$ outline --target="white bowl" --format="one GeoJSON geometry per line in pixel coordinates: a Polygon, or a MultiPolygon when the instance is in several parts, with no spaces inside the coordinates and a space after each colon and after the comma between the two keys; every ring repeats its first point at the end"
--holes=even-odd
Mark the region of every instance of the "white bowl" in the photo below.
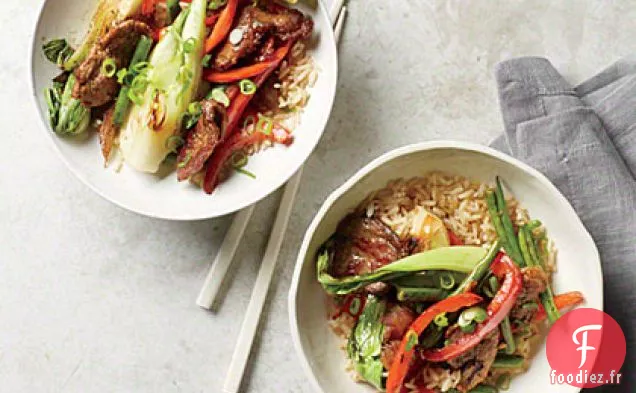
{"type": "MultiPolygon", "coordinates": [[[[574,290],[583,291],[587,307],[603,309],[602,274],[598,252],[592,239],[568,202],[542,174],[521,162],[487,147],[462,142],[435,142],[410,145],[385,154],[363,168],[329,196],[316,215],[307,231],[299,253],[289,295],[289,309],[292,338],[303,366],[316,392],[333,393],[367,393],[375,391],[367,385],[354,383],[345,371],[345,354],[339,347],[340,341],[327,326],[325,295],[316,278],[315,257],[320,245],[333,234],[339,221],[371,192],[384,187],[389,180],[401,177],[406,178],[422,175],[428,171],[441,170],[462,175],[483,182],[492,182],[496,175],[500,175],[533,218],[542,219],[558,249],[558,271],[553,278],[557,293],[574,290]]],[[[545,357],[545,342],[534,359],[528,372],[513,379],[509,392],[575,392],[580,389],[565,385],[550,385],[549,380],[549,365],[545,357]]]]}
{"type": "Polygon", "coordinates": [[[337,78],[337,52],[330,20],[322,1],[316,10],[302,5],[297,6],[301,11],[311,16],[315,23],[315,29],[311,53],[319,70],[319,76],[315,86],[311,90],[311,98],[301,119],[302,123],[294,132],[296,141],[289,147],[277,146],[253,156],[246,169],[256,174],[256,180],[242,175],[233,176],[219,186],[212,195],[207,195],[201,190],[185,182],[178,184],[175,174],[161,176],[139,173],[125,166],[118,174],[113,164],[105,170],[96,134],[81,140],[58,137],[50,129],[43,92],[51,83],[51,79],[60,71],[43,56],[41,46],[46,40],[63,37],[69,39],[72,45],[76,45],[82,38],[86,30],[97,0],[46,0],[43,4],[35,31],[31,57],[32,88],[38,112],[42,120],[44,135],[53,142],[62,159],[76,176],[93,190],[108,200],[124,208],[147,216],[175,220],[195,220],[216,217],[234,212],[261,200],[286,182],[308,158],[320,139],[329,118],[335,94],[337,78]]]}

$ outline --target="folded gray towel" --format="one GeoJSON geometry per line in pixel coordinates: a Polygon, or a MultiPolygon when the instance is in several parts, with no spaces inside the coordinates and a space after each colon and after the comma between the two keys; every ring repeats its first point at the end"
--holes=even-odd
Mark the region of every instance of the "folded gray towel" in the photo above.
{"type": "Polygon", "coordinates": [[[617,320],[623,329],[627,340],[627,357],[622,370],[623,378],[621,385],[599,387],[593,392],[636,392],[636,312],[631,308],[636,302],[636,58],[624,59],[579,86],[573,88],[547,60],[539,58],[520,58],[501,63],[495,69],[505,130],[505,134],[493,142],[493,147],[512,155],[543,172],[568,199],[593,237],[600,252],[604,276],[605,311],[617,320]]]}

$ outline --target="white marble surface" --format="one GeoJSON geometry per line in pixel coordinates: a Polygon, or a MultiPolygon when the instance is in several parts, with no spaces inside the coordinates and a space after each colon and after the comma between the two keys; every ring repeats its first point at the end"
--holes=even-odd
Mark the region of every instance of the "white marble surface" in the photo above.
{"type": "MultiPolygon", "coordinates": [[[[275,195],[259,204],[238,254],[239,262],[224,303],[218,314],[204,313],[193,304],[210,261],[221,241],[229,218],[193,223],[171,223],[144,218],[117,208],[91,192],[70,174],[42,135],[28,91],[28,57],[32,30],[42,0],[3,0],[0,17],[0,117],[2,124],[0,195],[0,391],[11,393],[58,392],[219,392],[279,197],[275,195]]],[[[308,161],[262,327],[244,384],[245,392],[311,392],[288,338],[287,291],[296,251],[307,224],[327,194],[366,162],[389,149],[416,141],[451,138],[485,143],[502,130],[491,70],[496,61],[516,55],[547,55],[573,81],[580,81],[633,49],[636,9],[629,2],[585,1],[421,1],[352,0],[341,51],[341,78],[334,112],[321,145],[308,161]]]]}

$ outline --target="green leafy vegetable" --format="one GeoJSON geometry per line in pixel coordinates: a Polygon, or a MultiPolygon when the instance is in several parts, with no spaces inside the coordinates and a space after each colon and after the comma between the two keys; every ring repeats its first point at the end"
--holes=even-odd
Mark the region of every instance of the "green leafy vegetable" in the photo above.
{"type": "Polygon", "coordinates": [[[126,162],[139,171],[155,173],[170,151],[166,146],[167,139],[180,133],[182,124],[183,115],[194,98],[201,78],[203,50],[205,36],[206,0],[193,0],[189,7],[183,10],[158,43],[150,56],[147,74],[148,87],[141,98],[140,105],[133,106],[128,117],[122,127],[120,139],[120,150],[126,162]],[[184,50],[183,42],[189,42],[194,46],[186,45],[191,51],[184,50]]]}
{"type": "Polygon", "coordinates": [[[379,389],[383,390],[382,381],[383,367],[380,358],[384,329],[381,319],[384,313],[386,306],[385,302],[378,300],[375,296],[370,296],[367,300],[363,311],[356,325],[348,342],[348,356],[353,361],[356,371],[367,381],[379,389]]]}
{"type": "Polygon", "coordinates": [[[336,278],[329,274],[329,266],[331,258],[331,254],[328,247],[318,256],[317,263],[318,280],[328,293],[342,295],[347,294],[374,282],[391,280],[418,272],[432,270],[446,270],[464,273],[469,273],[486,256],[487,252],[484,248],[468,246],[452,246],[439,248],[412,255],[382,267],[374,272],[365,275],[336,278]]]}
{"type": "Polygon", "coordinates": [[[46,91],[45,96],[47,103],[49,114],[49,119],[52,127],[55,132],[61,135],[77,135],[83,133],[88,127],[90,120],[90,110],[82,105],[80,101],[72,97],[72,91],[76,81],[75,76],[70,74],[66,83],[63,88],[61,83],[54,83],[54,86],[46,91]]]}
{"type": "Polygon", "coordinates": [[[65,39],[55,39],[48,42],[43,45],[43,51],[46,58],[53,63],[61,67],[69,57],[73,55],[73,50],[65,39]]]}

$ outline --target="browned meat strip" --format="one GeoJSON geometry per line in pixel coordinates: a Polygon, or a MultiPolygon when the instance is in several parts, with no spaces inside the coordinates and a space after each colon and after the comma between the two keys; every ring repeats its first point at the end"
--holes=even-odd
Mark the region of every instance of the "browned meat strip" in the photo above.
{"type": "Polygon", "coordinates": [[[396,234],[380,220],[373,218],[360,217],[355,214],[350,214],[341,221],[333,238],[335,251],[333,260],[330,266],[330,274],[336,277],[365,274],[375,270],[407,255],[407,248],[396,234]]]}
{"type": "Polygon", "coordinates": [[[195,127],[188,135],[184,146],[179,153],[178,160],[179,164],[177,172],[177,176],[179,181],[187,179],[202,169],[205,163],[212,153],[222,137],[227,121],[225,108],[219,102],[212,100],[205,100],[201,102],[202,113],[195,127]]]}
{"type": "MultiPolygon", "coordinates": [[[[498,349],[499,333],[498,328],[487,336],[475,347],[461,355],[447,362],[452,368],[461,370],[461,379],[457,387],[458,390],[465,392],[473,388],[486,379],[489,370],[496,356],[498,349]]],[[[455,326],[449,337],[449,341],[456,341],[465,334],[460,329],[455,326]]]]}
{"type": "Polygon", "coordinates": [[[113,120],[114,114],[114,106],[107,110],[103,117],[103,121],[98,131],[101,148],[105,163],[107,165],[114,143],[115,139],[119,131],[119,127],[115,125],[113,120]]]}
{"type": "Polygon", "coordinates": [[[381,355],[381,361],[386,369],[390,369],[391,365],[400,345],[402,339],[415,318],[415,315],[409,308],[395,304],[388,306],[387,310],[381,320],[384,326],[384,330],[383,345],[381,355]]]}
{"type": "Polygon", "coordinates": [[[401,340],[409,327],[415,319],[415,315],[409,308],[398,305],[390,305],[382,318],[382,322],[385,327],[384,332],[384,341],[387,342],[391,340],[401,340]]]}
{"type": "Polygon", "coordinates": [[[86,107],[97,107],[108,103],[114,99],[119,89],[116,77],[107,77],[101,73],[102,62],[109,58],[113,59],[118,69],[127,66],[134,52],[137,43],[141,35],[150,35],[150,28],[145,23],[133,20],[126,20],[112,27],[93,47],[88,56],[78,67],[75,71],[77,82],[73,91],[73,97],[79,99],[86,107]]]}
{"type": "Polygon", "coordinates": [[[383,344],[380,359],[383,365],[386,370],[390,370],[392,364],[399,349],[401,342],[400,340],[393,340],[385,344],[383,344]]]}
{"type": "Polygon", "coordinates": [[[228,69],[234,65],[241,59],[257,50],[267,34],[272,34],[280,41],[300,39],[308,37],[313,29],[313,21],[298,11],[293,9],[282,8],[275,11],[266,11],[254,6],[248,6],[243,9],[236,26],[216,56],[214,64],[215,68],[222,71],[228,69]],[[242,34],[240,41],[233,41],[235,34],[242,34]]]}
{"type": "Polygon", "coordinates": [[[522,268],[523,278],[523,289],[512,310],[510,315],[513,321],[518,321],[522,323],[527,323],[532,320],[536,312],[536,307],[523,306],[532,302],[539,303],[539,296],[546,288],[548,284],[548,277],[541,267],[535,267],[522,268]]]}

